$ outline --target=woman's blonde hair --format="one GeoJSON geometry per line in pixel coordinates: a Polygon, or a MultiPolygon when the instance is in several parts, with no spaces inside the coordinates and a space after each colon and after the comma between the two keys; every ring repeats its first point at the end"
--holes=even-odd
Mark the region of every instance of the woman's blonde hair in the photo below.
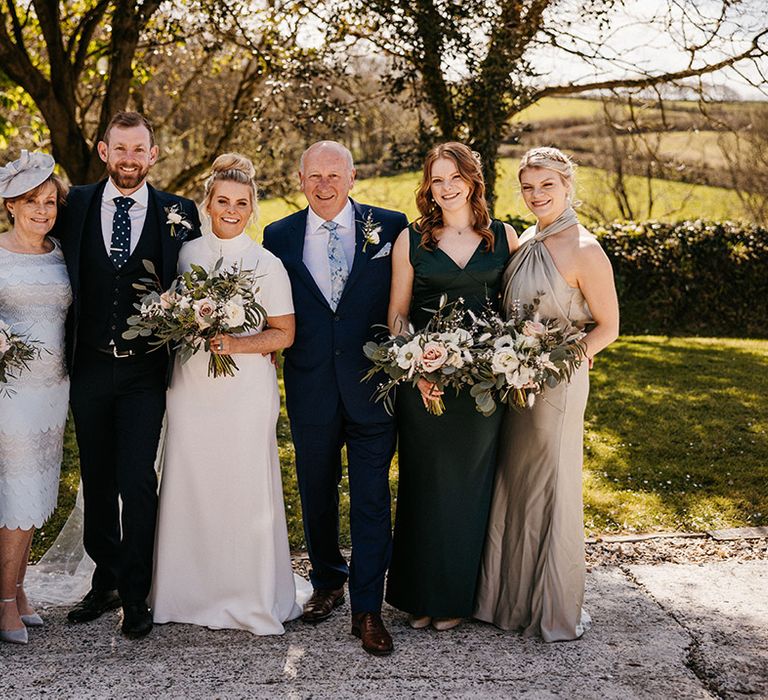
{"type": "Polygon", "coordinates": [[[248,185],[250,189],[250,196],[253,209],[249,224],[255,224],[259,217],[258,198],[258,190],[255,178],[256,170],[251,160],[242,154],[236,153],[226,153],[217,157],[212,164],[210,174],[204,184],[204,198],[200,208],[203,214],[207,215],[209,205],[213,195],[214,187],[217,182],[233,182],[248,185]]]}
{"type": "Polygon", "coordinates": [[[570,157],[555,147],[537,147],[527,151],[522,157],[518,169],[518,180],[520,180],[523,171],[529,168],[539,168],[552,170],[558,173],[562,181],[570,189],[569,200],[573,200],[575,192],[575,177],[576,165],[570,157]]]}
{"type": "Polygon", "coordinates": [[[494,251],[494,235],[490,228],[490,216],[485,196],[485,186],[480,157],[467,146],[458,142],[447,142],[433,147],[426,156],[423,168],[422,180],[417,190],[416,201],[421,216],[416,223],[416,229],[421,235],[420,246],[430,250],[437,246],[436,231],[444,226],[442,211],[435,201],[431,191],[431,168],[438,159],[445,158],[451,160],[455,165],[461,177],[468,185],[470,189],[469,202],[473,216],[472,225],[485,243],[486,251],[494,251]]]}

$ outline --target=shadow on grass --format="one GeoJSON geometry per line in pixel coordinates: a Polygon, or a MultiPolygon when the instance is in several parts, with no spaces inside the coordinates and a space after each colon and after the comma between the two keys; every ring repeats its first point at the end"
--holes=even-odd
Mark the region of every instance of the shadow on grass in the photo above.
{"type": "Polygon", "coordinates": [[[587,411],[585,497],[587,530],[698,530],[721,527],[766,524],[768,516],[768,342],[683,338],[635,337],[624,339],[600,355],[592,376],[592,391],[587,411]]]}

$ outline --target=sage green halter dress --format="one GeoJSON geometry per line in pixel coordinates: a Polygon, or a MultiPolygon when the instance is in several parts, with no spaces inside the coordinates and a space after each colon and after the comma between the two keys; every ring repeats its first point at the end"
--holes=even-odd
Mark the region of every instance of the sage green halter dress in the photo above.
{"type": "MultiPolygon", "coordinates": [[[[540,635],[546,642],[572,640],[580,637],[589,625],[589,616],[582,610],[585,582],[585,565],[582,492],[583,418],[589,390],[589,366],[585,360],[569,381],[544,390],[531,409],[507,412],[500,434],[499,458],[485,550],[478,589],[475,617],[506,630],[520,630],[525,636],[540,635]]],[[[578,223],[575,212],[569,208],[557,220],[541,231],[531,228],[521,236],[521,244],[504,275],[502,312],[508,314],[515,300],[529,304],[534,297],[540,298],[539,310],[542,318],[566,320],[581,328],[593,323],[590,310],[580,288],[570,287],[557,268],[544,243],[544,239],[578,223]]]]}
{"type": "MultiPolygon", "coordinates": [[[[487,418],[475,410],[474,400],[466,390],[458,396],[450,389],[444,394],[445,414],[434,416],[425,411],[418,389],[406,386],[398,389],[396,416],[398,428],[399,480],[392,561],[389,572],[386,599],[391,605],[414,615],[440,617],[466,617],[472,613],[490,502],[495,465],[497,438],[503,410],[487,418]]],[[[414,270],[413,293],[409,318],[416,329],[424,328],[431,316],[424,308],[437,308],[441,294],[447,294],[449,302],[463,297],[466,309],[479,310],[485,303],[486,295],[497,304],[502,271],[510,255],[504,225],[495,220],[491,225],[495,238],[494,251],[487,252],[482,241],[463,270],[440,248],[431,251],[420,247],[420,234],[409,226],[410,260],[414,270]]]]}

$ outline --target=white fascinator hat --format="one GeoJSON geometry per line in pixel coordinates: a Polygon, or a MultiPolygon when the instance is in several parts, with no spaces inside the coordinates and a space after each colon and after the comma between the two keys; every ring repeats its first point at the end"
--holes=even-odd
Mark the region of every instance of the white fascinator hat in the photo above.
{"type": "Polygon", "coordinates": [[[53,174],[55,163],[54,158],[48,154],[40,152],[29,152],[23,149],[19,158],[0,168],[0,197],[7,199],[17,197],[32,190],[47,180],[53,174]]]}

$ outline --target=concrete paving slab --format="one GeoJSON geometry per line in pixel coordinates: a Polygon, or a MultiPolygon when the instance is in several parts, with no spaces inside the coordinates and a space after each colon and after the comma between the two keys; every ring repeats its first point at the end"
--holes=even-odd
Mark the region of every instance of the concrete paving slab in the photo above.
{"type": "Polygon", "coordinates": [[[723,698],[768,698],[768,560],[726,561],[697,565],[672,564],[660,566],[630,566],[629,570],[639,584],[690,633],[694,640],[691,652],[692,667],[709,688],[723,698]]]}
{"type": "Polygon", "coordinates": [[[348,631],[349,608],[345,605],[329,620],[312,627],[299,621],[289,623],[283,637],[256,637],[240,631],[214,631],[187,625],[160,625],[145,640],[129,641],[118,632],[119,614],[115,612],[87,625],[67,625],[64,607],[45,610],[46,628],[32,631],[30,644],[22,648],[0,643],[0,698],[369,698],[576,698],[593,699],[713,698],[688,666],[691,635],[618,568],[597,568],[589,574],[586,605],[595,622],[582,641],[548,644],[479,623],[467,623],[452,631],[410,630],[403,615],[387,607],[384,614],[397,648],[393,655],[382,659],[366,655],[348,631]]]}

